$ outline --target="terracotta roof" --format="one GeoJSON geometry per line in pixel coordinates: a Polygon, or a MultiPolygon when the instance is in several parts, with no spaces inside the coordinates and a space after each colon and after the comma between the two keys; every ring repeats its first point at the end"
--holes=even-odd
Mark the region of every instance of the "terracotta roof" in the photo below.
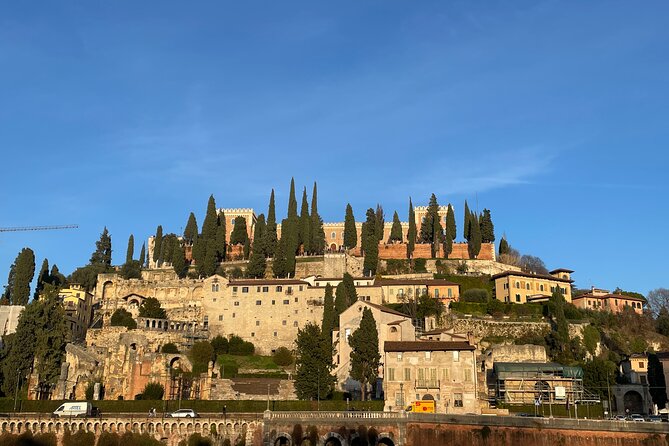
{"type": "Polygon", "coordinates": [[[398,352],[421,351],[472,351],[476,348],[467,342],[430,341],[386,341],[384,344],[384,352],[398,352]]]}
{"type": "Polygon", "coordinates": [[[403,317],[404,318],[410,318],[410,316],[400,312],[387,307],[370,302],[364,301],[360,302],[364,303],[385,313],[392,314],[403,317]]]}
{"type": "Polygon", "coordinates": [[[509,276],[515,276],[533,278],[543,279],[567,283],[573,283],[574,281],[569,279],[565,279],[558,277],[552,276],[552,275],[528,273],[516,271],[506,271],[492,276],[491,279],[494,280],[498,278],[509,276]]]}
{"type": "Polygon", "coordinates": [[[594,295],[591,293],[586,293],[577,296],[573,296],[571,300],[575,300],[583,298],[594,299],[608,299],[612,298],[624,300],[633,300],[637,301],[646,302],[646,299],[633,296],[610,293],[601,295],[594,295]]]}
{"type": "Polygon", "coordinates": [[[234,280],[230,281],[228,286],[241,286],[272,285],[305,285],[310,286],[309,283],[302,280],[292,279],[243,279],[241,280],[234,280]]]}
{"type": "MultiPolygon", "coordinates": [[[[333,277],[320,277],[320,276],[315,278],[316,281],[343,281],[343,278],[333,277]]],[[[374,280],[374,278],[366,277],[353,277],[353,280],[374,280]]]]}
{"type": "Polygon", "coordinates": [[[561,272],[571,273],[570,274],[574,272],[574,271],[569,269],[563,268],[559,268],[548,272],[550,273],[548,274],[553,274],[561,272]]]}
{"type": "Polygon", "coordinates": [[[375,281],[375,284],[383,286],[390,285],[419,285],[436,286],[440,285],[451,286],[459,286],[459,284],[442,279],[380,279],[375,281]]]}

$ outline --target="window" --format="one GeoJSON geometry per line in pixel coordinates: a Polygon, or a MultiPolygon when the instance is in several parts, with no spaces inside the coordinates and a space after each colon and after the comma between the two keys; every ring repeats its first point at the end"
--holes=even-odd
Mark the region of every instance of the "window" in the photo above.
{"type": "Polygon", "coordinates": [[[397,360],[400,361],[401,361],[403,356],[402,353],[403,352],[398,352],[397,355],[397,360]]]}
{"type": "Polygon", "coordinates": [[[448,295],[449,298],[452,298],[453,296],[453,291],[450,287],[448,290],[447,296],[448,295]]]}
{"type": "Polygon", "coordinates": [[[219,284],[217,283],[212,283],[212,292],[218,292],[219,290],[219,284]]]}
{"type": "Polygon", "coordinates": [[[393,368],[388,368],[387,373],[388,377],[388,381],[395,381],[395,369],[393,368]]]}
{"type": "Polygon", "coordinates": [[[454,393],[454,407],[463,407],[463,394],[461,393],[454,393]]]}
{"type": "Polygon", "coordinates": [[[251,334],[251,337],[254,337],[255,335],[255,334],[253,331],[251,334]]]}
{"type": "Polygon", "coordinates": [[[260,300],[256,300],[256,305],[262,305],[262,301],[260,300]]]}
{"type": "Polygon", "coordinates": [[[437,289],[439,288],[435,289],[434,293],[434,297],[437,298],[439,298],[439,289],[437,289]]]}
{"type": "Polygon", "coordinates": [[[639,364],[639,368],[643,369],[644,367],[644,362],[640,362],[639,364]]]}
{"type": "Polygon", "coordinates": [[[219,315],[218,321],[219,319],[219,321],[223,321],[223,315],[219,315]]]}
{"type": "Polygon", "coordinates": [[[520,302],[521,300],[520,294],[516,294],[515,296],[515,300],[516,302],[520,302]]]}
{"type": "Polygon", "coordinates": [[[291,286],[288,286],[286,292],[288,294],[292,294],[292,290],[293,291],[291,286]]]}
{"type": "Polygon", "coordinates": [[[286,326],[287,325],[287,321],[285,320],[283,320],[282,323],[283,326],[286,326]]]}
{"type": "Polygon", "coordinates": [[[271,303],[273,305],[275,305],[275,300],[272,300],[271,303]]]}
{"type": "Polygon", "coordinates": [[[233,217],[231,220],[231,225],[233,225],[233,227],[235,223],[235,219],[233,217]]]}
{"type": "Polygon", "coordinates": [[[257,286],[257,290],[256,291],[257,293],[261,292],[261,287],[259,286],[257,286]]]}
{"type": "Polygon", "coordinates": [[[518,281],[516,281],[515,286],[516,288],[520,288],[520,282],[518,281]]]}
{"type": "Polygon", "coordinates": [[[395,392],[395,406],[403,406],[404,403],[403,402],[402,394],[399,392],[395,392]]]}
{"type": "Polygon", "coordinates": [[[236,314],[234,313],[232,313],[232,318],[235,318],[236,314]]]}
{"type": "Polygon", "coordinates": [[[232,288],[233,293],[237,293],[238,289],[239,288],[235,286],[233,287],[232,288]]]}
{"type": "Polygon", "coordinates": [[[269,292],[269,287],[267,286],[263,286],[262,288],[262,292],[265,293],[269,292]]]}
{"type": "Polygon", "coordinates": [[[276,338],[278,334],[275,330],[273,333],[274,338],[275,336],[276,338]]]}
{"type": "Polygon", "coordinates": [[[531,289],[531,286],[529,282],[526,284],[526,289],[529,290],[531,289]]]}
{"type": "Polygon", "coordinates": [[[297,304],[298,301],[298,298],[296,297],[295,296],[294,300],[297,304]]]}
{"type": "Polygon", "coordinates": [[[249,291],[249,287],[242,287],[242,293],[248,293],[249,291]]]}
{"type": "Polygon", "coordinates": [[[425,359],[431,359],[431,353],[430,351],[426,351],[425,354],[425,359]]]}
{"type": "Polygon", "coordinates": [[[544,289],[544,285],[542,284],[540,284],[540,291],[542,291],[543,293],[544,289]]]}
{"type": "Polygon", "coordinates": [[[464,382],[467,383],[471,383],[472,381],[472,370],[470,369],[465,369],[464,372],[464,382]]]}
{"type": "Polygon", "coordinates": [[[453,352],[453,361],[455,362],[459,362],[459,351],[455,350],[453,352]]]}
{"type": "Polygon", "coordinates": [[[294,321],[293,325],[294,327],[298,327],[298,322],[296,321],[294,321]]]}
{"type": "MultiPolygon", "coordinates": [[[[203,328],[206,329],[208,328],[208,316],[204,316],[203,323],[203,328]]],[[[159,324],[160,326],[160,321],[159,324]]]]}
{"type": "Polygon", "coordinates": [[[449,380],[449,370],[447,369],[442,369],[442,379],[445,383],[446,382],[449,380]]]}
{"type": "Polygon", "coordinates": [[[301,285],[299,285],[299,290],[300,292],[303,291],[303,286],[301,285]]]}
{"type": "Polygon", "coordinates": [[[284,299],[286,300],[283,300],[283,304],[285,305],[289,304],[289,300],[288,299],[284,299]]]}
{"type": "Polygon", "coordinates": [[[407,381],[411,381],[411,369],[409,368],[405,368],[404,371],[404,380],[407,381]]]}
{"type": "Polygon", "coordinates": [[[331,232],[331,239],[335,239],[336,237],[336,232],[331,232]]]}
{"type": "Polygon", "coordinates": [[[256,320],[255,323],[256,326],[259,326],[260,325],[260,321],[258,320],[256,320]]]}
{"type": "Polygon", "coordinates": [[[276,292],[282,292],[282,286],[276,286],[276,292]]]}
{"type": "Polygon", "coordinates": [[[239,306],[240,305],[239,301],[235,301],[234,304],[234,306],[239,306]]]}

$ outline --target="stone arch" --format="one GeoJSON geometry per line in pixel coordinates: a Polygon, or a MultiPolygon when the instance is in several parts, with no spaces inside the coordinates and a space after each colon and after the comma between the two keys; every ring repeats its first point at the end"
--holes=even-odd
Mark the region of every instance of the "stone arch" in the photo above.
{"type": "Polygon", "coordinates": [[[196,433],[200,433],[201,431],[201,424],[199,423],[195,423],[194,428],[194,429],[196,433]]]}
{"type": "Polygon", "coordinates": [[[102,296],[101,296],[103,300],[107,299],[111,297],[112,291],[114,285],[112,281],[108,280],[103,283],[102,288],[102,296]]]}
{"type": "Polygon", "coordinates": [[[276,435],[276,436],[273,442],[273,446],[292,446],[293,444],[291,435],[285,432],[281,432],[276,435]]]}
{"type": "Polygon", "coordinates": [[[93,430],[93,423],[89,422],[86,425],[86,431],[88,432],[92,432],[93,430]]]}
{"type": "Polygon", "coordinates": [[[186,426],[186,430],[189,434],[193,433],[193,427],[194,427],[192,422],[189,422],[186,426]]]}
{"type": "MultiPolygon", "coordinates": [[[[49,433],[53,432],[54,428],[54,424],[53,422],[49,422],[47,426],[47,430],[49,433]]],[[[3,429],[4,431],[4,426],[3,429]]]]}
{"type": "Polygon", "coordinates": [[[172,423],[170,427],[170,433],[173,434],[177,432],[178,431],[178,427],[177,423],[172,423]]]}
{"type": "Polygon", "coordinates": [[[400,340],[400,333],[397,327],[395,326],[391,326],[389,329],[389,335],[388,339],[391,341],[396,341],[400,340]]]}
{"type": "Polygon", "coordinates": [[[20,433],[22,432],[23,423],[22,422],[18,422],[16,426],[17,432],[20,433]]]}
{"type": "MultiPolygon", "coordinates": [[[[32,423],[31,431],[34,433],[36,433],[40,431],[40,424],[36,421],[32,423]]],[[[41,424],[44,425],[44,423],[41,424]]]]}
{"type": "Polygon", "coordinates": [[[638,392],[634,390],[629,390],[631,391],[626,392],[623,398],[625,413],[634,414],[632,413],[643,414],[644,412],[643,399],[642,395],[638,392]]]}
{"type": "Polygon", "coordinates": [[[435,399],[433,395],[428,393],[429,394],[424,394],[422,399],[425,400],[429,400],[434,401],[435,399]]]}
{"type": "Polygon", "coordinates": [[[395,444],[394,437],[392,433],[384,432],[380,433],[378,438],[377,445],[395,446],[395,444]]]}
{"type": "Polygon", "coordinates": [[[339,433],[335,432],[329,432],[322,437],[322,442],[323,446],[348,446],[347,442],[339,433]]]}
{"type": "Polygon", "coordinates": [[[55,431],[56,433],[60,433],[62,429],[62,425],[59,421],[58,423],[56,423],[55,427],[55,431]]]}
{"type": "Polygon", "coordinates": [[[2,425],[2,431],[6,431],[7,429],[8,422],[7,424],[7,422],[3,422],[2,425]]]}

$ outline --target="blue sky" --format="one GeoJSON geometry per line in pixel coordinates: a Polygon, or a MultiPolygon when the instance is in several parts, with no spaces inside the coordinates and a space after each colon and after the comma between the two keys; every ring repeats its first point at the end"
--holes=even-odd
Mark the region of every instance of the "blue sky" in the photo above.
{"type": "Polygon", "coordinates": [[[548,267],[572,267],[578,287],[624,288],[644,292],[667,285],[667,201],[669,65],[669,35],[666,31],[669,2],[470,2],[466,1],[238,2],[0,2],[0,145],[3,166],[0,182],[0,227],[76,223],[79,230],[35,233],[0,233],[0,280],[4,285],[9,266],[23,245],[34,248],[39,266],[44,256],[66,273],[86,263],[105,224],[112,234],[115,262],[123,262],[128,234],[144,240],[162,223],[166,231],[180,232],[191,210],[202,220],[208,196],[213,192],[220,207],[250,207],[265,213],[271,187],[276,189],[279,213],[284,214],[291,175],[300,187],[318,181],[320,212],[326,221],[341,221],[348,201],[360,220],[366,208],[381,203],[389,217],[396,209],[405,220],[408,196],[424,205],[433,191],[441,203],[453,202],[460,225],[464,199],[477,209],[491,208],[498,238],[504,233],[517,250],[543,258],[548,267]]]}

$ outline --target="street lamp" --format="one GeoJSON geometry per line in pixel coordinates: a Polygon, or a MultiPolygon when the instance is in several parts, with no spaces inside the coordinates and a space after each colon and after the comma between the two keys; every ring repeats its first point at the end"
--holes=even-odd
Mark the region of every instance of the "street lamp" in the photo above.
{"type": "Polygon", "coordinates": [[[402,411],[405,409],[404,404],[403,384],[403,383],[404,382],[400,382],[400,407],[401,405],[400,411],[402,411]]]}

